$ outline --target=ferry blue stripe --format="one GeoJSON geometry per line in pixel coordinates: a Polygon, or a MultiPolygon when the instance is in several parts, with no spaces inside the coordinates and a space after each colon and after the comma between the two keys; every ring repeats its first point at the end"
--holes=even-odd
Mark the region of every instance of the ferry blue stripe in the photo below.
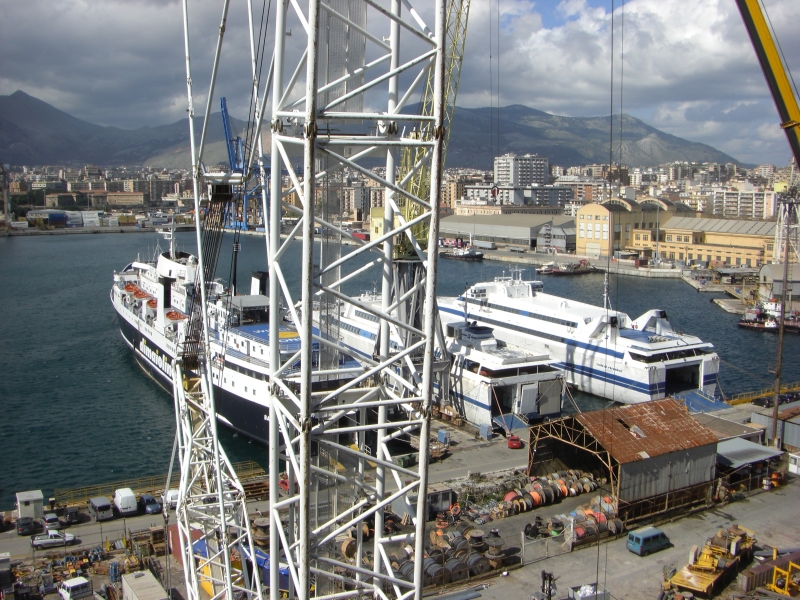
{"type": "Polygon", "coordinates": [[[658,382],[653,384],[640,382],[601,370],[574,364],[575,363],[555,363],[560,368],[577,374],[586,376],[621,387],[642,393],[651,397],[657,394],[661,394],[665,393],[665,382],[658,382]]]}
{"type": "MultiPolygon", "coordinates": [[[[510,329],[538,337],[566,344],[567,345],[618,358],[624,358],[624,353],[619,352],[607,349],[601,346],[570,340],[560,336],[539,331],[519,326],[511,326],[507,323],[503,322],[480,315],[469,313],[468,318],[480,321],[503,328],[510,329]]],[[[464,312],[459,310],[439,306],[441,312],[449,313],[457,316],[464,317],[464,312]]]]}
{"type": "MultiPolygon", "coordinates": [[[[455,396],[464,401],[485,410],[489,410],[491,409],[490,405],[481,403],[477,400],[469,397],[459,392],[456,392],[451,390],[450,394],[455,396]]],[[[434,382],[433,386],[437,391],[439,388],[439,384],[434,382]]]]}

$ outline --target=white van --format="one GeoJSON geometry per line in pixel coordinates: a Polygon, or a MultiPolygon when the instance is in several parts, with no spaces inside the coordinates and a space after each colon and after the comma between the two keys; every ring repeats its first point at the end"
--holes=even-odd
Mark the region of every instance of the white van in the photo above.
{"type": "Polygon", "coordinates": [[[91,497],[88,503],[88,511],[95,519],[95,521],[104,521],[113,519],[114,516],[111,503],[105,496],[91,497]]]}
{"type": "Polygon", "coordinates": [[[93,596],[92,582],[83,577],[75,577],[75,578],[64,580],[58,584],[58,591],[63,600],[74,600],[93,596]]]}
{"type": "Polygon", "coordinates": [[[114,500],[114,504],[120,516],[128,516],[138,514],[138,508],[135,494],[131,488],[122,488],[115,491],[114,500]]]}

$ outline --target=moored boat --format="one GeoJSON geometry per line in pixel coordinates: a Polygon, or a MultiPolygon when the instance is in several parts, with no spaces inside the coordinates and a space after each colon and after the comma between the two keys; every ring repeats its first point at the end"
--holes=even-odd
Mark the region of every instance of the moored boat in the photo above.
{"type": "Polygon", "coordinates": [[[622,312],[543,293],[542,281],[522,280],[521,271],[514,271],[511,276],[474,284],[462,296],[437,299],[443,325],[467,319],[493,328],[495,338],[534,352],[547,352],[565,372],[569,383],[588,393],[622,403],[638,403],[694,390],[713,397],[716,391],[719,358],[712,345],[695,336],[675,331],[663,310],[653,309],[634,319],[622,312]]]}

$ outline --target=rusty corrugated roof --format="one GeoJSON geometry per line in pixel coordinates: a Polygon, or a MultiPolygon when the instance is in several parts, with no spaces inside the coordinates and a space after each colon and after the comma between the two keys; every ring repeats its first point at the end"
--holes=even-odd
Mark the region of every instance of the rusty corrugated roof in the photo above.
{"type": "Polygon", "coordinates": [[[692,417],[683,406],[673,399],[667,399],[578,414],[573,417],[621,464],[653,457],[678,450],[693,448],[715,443],[719,440],[715,434],[692,417]]]}
{"type": "Polygon", "coordinates": [[[778,416],[780,420],[785,421],[791,419],[795,417],[800,416],[800,407],[794,407],[786,409],[780,411],[778,416]]]}

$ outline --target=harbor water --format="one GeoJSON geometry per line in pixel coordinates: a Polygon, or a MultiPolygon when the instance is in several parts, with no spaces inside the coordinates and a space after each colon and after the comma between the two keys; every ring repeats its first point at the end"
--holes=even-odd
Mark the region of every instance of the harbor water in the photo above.
{"type": "MultiPolygon", "coordinates": [[[[13,508],[15,492],[41,488],[47,496],[55,488],[69,488],[166,472],[174,439],[175,420],[171,395],[143,373],[120,335],[109,298],[113,274],[137,258],[149,260],[159,244],[165,251],[167,245],[156,232],[137,234],[16,237],[0,239],[0,454],[4,467],[0,483],[0,511],[13,508]]],[[[709,303],[713,294],[698,293],[681,281],[611,277],[609,293],[613,307],[635,317],[652,308],[665,309],[674,327],[713,343],[721,358],[720,385],[726,395],[772,385],[778,336],[738,329],[736,317],[709,303]]],[[[437,291],[441,295],[457,295],[466,285],[510,273],[511,265],[493,262],[442,261],[437,291]]],[[[543,277],[546,292],[600,305],[603,300],[603,273],[573,277],[543,277]]],[[[264,238],[244,236],[239,261],[239,286],[248,288],[251,271],[266,270],[264,238]]],[[[253,460],[266,467],[266,449],[223,428],[221,440],[232,461],[253,460]]],[[[784,381],[800,381],[800,336],[787,333],[784,352],[784,381]]],[[[231,271],[230,244],[224,244],[216,275],[227,282],[231,271]]],[[[296,289],[300,276],[300,243],[296,243],[297,269],[286,269],[289,286],[296,289]]],[[[380,284],[368,275],[345,290],[353,294],[380,284]]],[[[194,252],[193,233],[177,234],[179,249],[194,252]]],[[[607,403],[594,397],[579,397],[582,408],[602,408],[607,403]]],[[[530,278],[536,276],[531,268],[524,274],[530,278]]]]}

